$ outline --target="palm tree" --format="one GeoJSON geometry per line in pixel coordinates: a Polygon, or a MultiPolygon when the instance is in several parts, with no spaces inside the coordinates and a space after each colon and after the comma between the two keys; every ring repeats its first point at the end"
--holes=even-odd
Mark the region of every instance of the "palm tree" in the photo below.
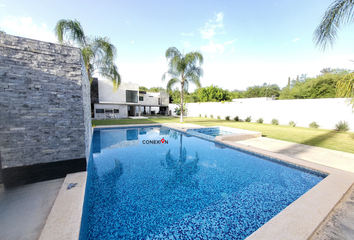
{"type": "Polygon", "coordinates": [[[110,43],[110,39],[106,37],[90,37],[86,36],[82,27],[80,23],[76,20],[67,20],[63,19],[58,21],[55,27],[54,32],[58,39],[59,43],[70,45],[74,44],[74,45],[79,47],[81,51],[88,77],[91,83],[93,74],[97,71],[100,75],[112,81],[113,82],[114,90],[118,88],[121,82],[121,77],[118,71],[117,67],[114,63],[117,53],[116,49],[114,45],[110,43]],[[64,36],[68,39],[64,42],[64,36]]]}
{"type": "MultiPolygon", "coordinates": [[[[324,51],[329,43],[332,48],[337,38],[338,31],[343,25],[347,25],[353,22],[354,18],[354,0],[335,0],[328,8],[324,14],[322,19],[320,23],[317,27],[314,33],[314,37],[315,45],[324,51]]],[[[351,98],[350,103],[353,107],[354,111],[354,76],[352,72],[346,75],[337,83],[336,88],[337,96],[340,97],[351,98]]]]}
{"type": "Polygon", "coordinates": [[[352,105],[352,109],[354,113],[354,72],[346,74],[337,82],[336,87],[336,93],[337,97],[342,97],[347,98],[348,102],[352,105]]]}
{"type": "Polygon", "coordinates": [[[314,37],[315,45],[323,50],[325,50],[328,44],[330,44],[332,48],[337,38],[338,31],[343,26],[341,25],[346,25],[350,23],[354,20],[354,11],[353,13],[354,1],[352,0],[335,0],[328,8],[324,14],[320,23],[317,27],[314,33],[314,37]]]}
{"type": "Polygon", "coordinates": [[[200,67],[203,63],[203,55],[198,51],[191,52],[185,55],[180,53],[178,49],[174,47],[171,47],[167,49],[165,54],[168,61],[169,61],[168,66],[168,71],[162,75],[162,81],[166,80],[166,74],[169,74],[172,78],[168,81],[167,86],[167,90],[171,91],[173,86],[177,83],[181,83],[181,118],[180,122],[183,123],[183,89],[189,90],[188,89],[189,82],[194,83],[199,89],[201,86],[200,79],[203,75],[203,71],[201,67],[200,67]],[[200,66],[197,66],[198,61],[200,66]]]}

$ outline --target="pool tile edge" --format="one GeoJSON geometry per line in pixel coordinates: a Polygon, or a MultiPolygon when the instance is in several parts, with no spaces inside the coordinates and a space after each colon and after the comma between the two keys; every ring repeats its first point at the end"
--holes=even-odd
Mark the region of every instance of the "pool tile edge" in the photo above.
{"type": "Polygon", "coordinates": [[[60,190],[53,206],[40,236],[39,240],[53,239],[53,240],[57,239],[76,240],[79,238],[81,219],[83,207],[85,191],[87,176],[87,172],[78,172],[80,173],[68,174],[66,177],[60,190]],[[77,183],[76,186],[68,190],[67,188],[70,183],[77,183]]]}

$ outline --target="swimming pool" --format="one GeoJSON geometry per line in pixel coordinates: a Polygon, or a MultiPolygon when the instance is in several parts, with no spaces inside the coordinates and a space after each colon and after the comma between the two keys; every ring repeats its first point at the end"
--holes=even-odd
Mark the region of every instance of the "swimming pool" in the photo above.
{"type": "Polygon", "coordinates": [[[110,129],[95,130],[93,137],[93,155],[88,167],[88,177],[80,239],[165,239],[171,237],[178,239],[211,239],[244,239],[323,179],[325,175],[316,172],[308,173],[279,164],[275,159],[261,158],[255,154],[235,150],[224,145],[205,140],[164,127],[144,127],[142,128],[110,129]]]}

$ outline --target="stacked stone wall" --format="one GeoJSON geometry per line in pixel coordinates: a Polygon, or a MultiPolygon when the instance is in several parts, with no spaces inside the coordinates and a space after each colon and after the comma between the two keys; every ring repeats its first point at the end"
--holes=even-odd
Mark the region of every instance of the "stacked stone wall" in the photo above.
{"type": "Polygon", "coordinates": [[[82,59],[80,50],[77,48],[13,36],[6,34],[0,34],[0,148],[2,169],[68,160],[88,158],[91,136],[90,96],[89,83],[82,59]]]}

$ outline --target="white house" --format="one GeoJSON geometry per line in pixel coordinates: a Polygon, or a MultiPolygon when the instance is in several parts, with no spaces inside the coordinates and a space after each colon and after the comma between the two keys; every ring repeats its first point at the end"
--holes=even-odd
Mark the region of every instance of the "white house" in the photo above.
{"type": "Polygon", "coordinates": [[[139,91],[139,85],[132,83],[121,83],[117,91],[113,91],[113,83],[105,80],[98,80],[98,103],[94,104],[94,119],[119,118],[127,118],[131,116],[151,115],[155,114],[168,115],[169,94],[163,91],[159,93],[155,93],[143,91],[139,91]]]}

